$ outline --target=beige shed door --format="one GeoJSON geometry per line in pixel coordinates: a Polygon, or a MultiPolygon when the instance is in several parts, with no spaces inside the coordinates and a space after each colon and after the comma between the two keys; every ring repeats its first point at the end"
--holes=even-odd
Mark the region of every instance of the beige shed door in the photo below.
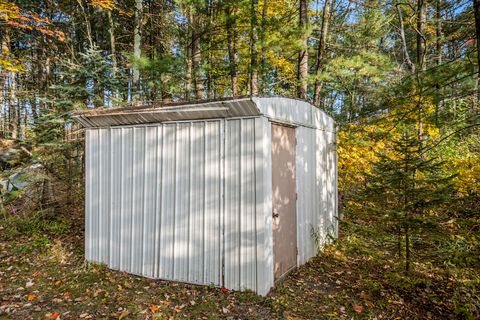
{"type": "Polygon", "coordinates": [[[295,130],[296,129],[272,123],[272,207],[274,269],[275,281],[292,268],[296,266],[297,261],[296,220],[296,201],[295,156],[295,130]]]}

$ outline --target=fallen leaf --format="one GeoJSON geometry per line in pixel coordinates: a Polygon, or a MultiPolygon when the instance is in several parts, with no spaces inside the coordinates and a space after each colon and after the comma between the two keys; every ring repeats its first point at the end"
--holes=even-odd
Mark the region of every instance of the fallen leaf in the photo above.
{"type": "Polygon", "coordinates": [[[28,281],[25,286],[25,287],[29,288],[27,287],[32,287],[34,285],[33,281],[28,281]]]}
{"type": "Polygon", "coordinates": [[[50,319],[55,319],[59,318],[60,314],[57,312],[53,312],[52,313],[48,313],[47,312],[46,317],[50,319]]]}
{"type": "Polygon", "coordinates": [[[30,294],[27,296],[27,300],[30,301],[34,301],[37,297],[38,296],[34,294],[30,294]]]}
{"type": "Polygon", "coordinates": [[[100,294],[104,292],[106,292],[102,289],[97,289],[99,290],[95,290],[93,296],[96,297],[100,294]]]}
{"type": "Polygon", "coordinates": [[[222,291],[224,293],[228,293],[229,291],[229,289],[223,287],[219,289],[221,290],[219,291],[222,291]]]}
{"type": "Polygon", "coordinates": [[[42,275],[43,274],[39,271],[37,271],[33,273],[34,278],[35,277],[38,277],[42,275]]]}
{"type": "Polygon", "coordinates": [[[167,305],[167,306],[171,303],[167,300],[163,300],[162,303],[163,305],[167,305]]]}
{"type": "Polygon", "coordinates": [[[149,308],[152,313],[156,313],[154,312],[158,311],[159,307],[158,305],[152,304],[149,308]]]}
{"type": "Polygon", "coordinates": [[[129,315],[129,311],[127,310],[123,310],[125,311],[121,311],[123,312],[119,315],[118,320],[120,320],[124,319],[129,315]]]}
{"type": "Polygon", "coordinates": [[[362,307],[358,305],[354,305],[353,310],[358,313],[362,313],[363,312],[363,308],[362,307]]]}

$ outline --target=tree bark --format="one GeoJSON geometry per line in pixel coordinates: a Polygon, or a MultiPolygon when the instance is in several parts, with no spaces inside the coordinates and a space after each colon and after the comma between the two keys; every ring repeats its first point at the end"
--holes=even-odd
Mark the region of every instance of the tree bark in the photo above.
{"type": "Polygon", "coordinates": [[[189,100],[191,96],[192,88],[192,44],[191,42],[193,38],[192,32],[192,16],[190,8],[186,7],[186,15],[188,19],[188,36],[186,44],[185,53],[186,75],[186,80],[184,96],[184,100],[189,100]]]}
{"type": "Polygon", "coordinates": [[[402,46],[403,58],[408,70],[412,73],[415,72],[415,66],[412,61],[410,57],[406,40],[405,33],[403,18],[403,16],[400,8],[400,4],[396,4],[397,13],[399,21],[399,30],[402,46]]]}
{"type": "Polygon", "coordinates": [[[477,98],[477,109],[480,105],[480,0],[473,0],[473,5],[475,20],[476,39],[477,59],[477,98]]]}
{"type": "Polygon", "coordinates": [[[406,273],[409,273],[411,269],[410,267],[411,261],[410,241],[410,239],[409,226],[407,225],[405,228],[405,269],[406,273]]]}
{"type": "Polygon", "coordinates": [[[201,72],[200,68],[201,58],[200,36],[199,27],[199,19],[196,12],[192,17],[192,37],[191,41],[192,45],[192,63],[193,79],[195,90],[195,97],[200,100],[204,98],[204,88],[203,83],[201,77],[201,72]]]}
{"type": "MultiPolygon", "coordinates": [[[[426,13],[426,5],[425,0],[417,0],[417,33],[416,37],[417,43],[417,64],[418,70],[425,71],[426,69],[426,39],[425,35],[426,13]]],[[[423,93],[422,83],[418,83],[417,85],[420,91],[418,96],[419,101],[417,105],[418,113],[418,128],[417,132],[419,141],[422,142],[423,132],[423,106],[421,101],[423,93]]]]}
{"type": "Polygon", "coordinates": [[[77,2],[81,8],[82,14],[84,18],[86,29],[87,34],[87,38],[90,48],[93,48],[93,41],[91,25],[90,20],[86,11],[85,7],[83,3],[83,0],[77,0],[77,2]]]}
{"type": "Polygon", "coordinates": [[[258,0],[251,0],[251,19],[250,42],[250,96],[258,96],[258,65],[257,56],[258,26],[258,19],[257,15],[258,7],[258,0]]]}
{"type": "Polygon", "coordinates": [[[138,66],[138,61],[141,57],[141,49],[142,35],[141,33],[143,17],[143,0],[135,0],[135,13],[134,36],[134,58],[135,60],[133,68],[133,78],[132,85],[134,92],[133,91],[134,100],[138,100],[140,97],[140,70],[138,66]]]}
{"type": "Polygon", "coordinates": [[[328,33],[330,17],[330,0],[325,0],[322,16],[321,32],[319,42],[316,61],[315,73],[316,79],[315,78],[314,90],[313,103],[316,107],[320,106],[321,97],[321,93],[323,82],[318,78],[321,74],[324,69],[325,61],[325,55],[328,33]]]}
{"type": "Polygon", "coordinates": [[[425,35],[426,13],[426,5],[425,0],[417,0],[417,38],[416,36],[417,42],[417,63],[420,70],[425,71],[426,69],[426,40],[425,35]]]}
{"type": "Polygon", "coordinates": [[[308,0],[300,0],[299,14],[299,26],[302,33],[301,46],[298,57],[297,74],[297,97],[301,99],[307,99],[308,73],[308,36],[307,32],[308,28],[308,0]]]}
{"type": "Polygon", "coordinates": [[[266,35],[268,7],[268,0],[264,0],[263,3],[261,23],[261,31],[260,35],[261,51],[260,67],[261,79],[261,86],[260,91],[262,95],[266,94],[267,81],[266,76],[266,69],[267,71],[266,62],[266,45],[265,41],[266,39],[266,35]]]}
{"type": "Polygon", "coordinates": [[[116,48],[115,31],[115,27],[111,11],[107,9],[107,16],[109,24],[108,33],[109,31],[110,45],[111,53],[112,65],[113,75],[112,73],[113,78],[116,78],[116,75],[118,66],[116,54],[116,48]]]}
{"type": "Polygon", "coordinates": [[[226,17],[227,44],[228,49],[229,63],[229,71],[231,80],[231,84],[232,96],[238,96],[239,91],[238,87],[237,70],[237,61],[236,42],[237,34],[235,26],[234,10],[229,6],[225,9],[226,17]]]}

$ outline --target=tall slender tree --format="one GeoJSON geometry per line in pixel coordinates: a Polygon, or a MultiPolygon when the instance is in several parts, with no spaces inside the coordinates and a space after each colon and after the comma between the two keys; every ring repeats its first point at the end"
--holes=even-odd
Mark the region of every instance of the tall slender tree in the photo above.
{"type": "Polygon", "coordinates": [[[321,97],[321,92],[323,83],[320,77],[325,65],[325,56],[328,34],[329,30],[330,14],[330,0],[324,0],[324,4],[323,8],[320,38],[318,42],[318,46],[315,69],[315,77],[313,99],[313,103],[316,107],[320,105],[321,97]]]}
{"type": "Polygon", "coordinates": [[[308,0],[299,0],[299,26],[301,34],[301,38],[300,49],[298,56],[297,77],[297,96],[302,99],[307,99],[308,73],[308,9],[309,5],[308,0]]]}

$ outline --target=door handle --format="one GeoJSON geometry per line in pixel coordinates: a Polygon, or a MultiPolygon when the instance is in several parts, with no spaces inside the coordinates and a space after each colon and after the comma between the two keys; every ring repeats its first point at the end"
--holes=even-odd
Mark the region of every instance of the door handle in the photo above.
{"type": "Polygon", "coordinates": [[[278,211],[274,209],[272,213],[272,217],[274,218],[278,218],[279,216],[278,212],[276,212],[278,211]]]}

